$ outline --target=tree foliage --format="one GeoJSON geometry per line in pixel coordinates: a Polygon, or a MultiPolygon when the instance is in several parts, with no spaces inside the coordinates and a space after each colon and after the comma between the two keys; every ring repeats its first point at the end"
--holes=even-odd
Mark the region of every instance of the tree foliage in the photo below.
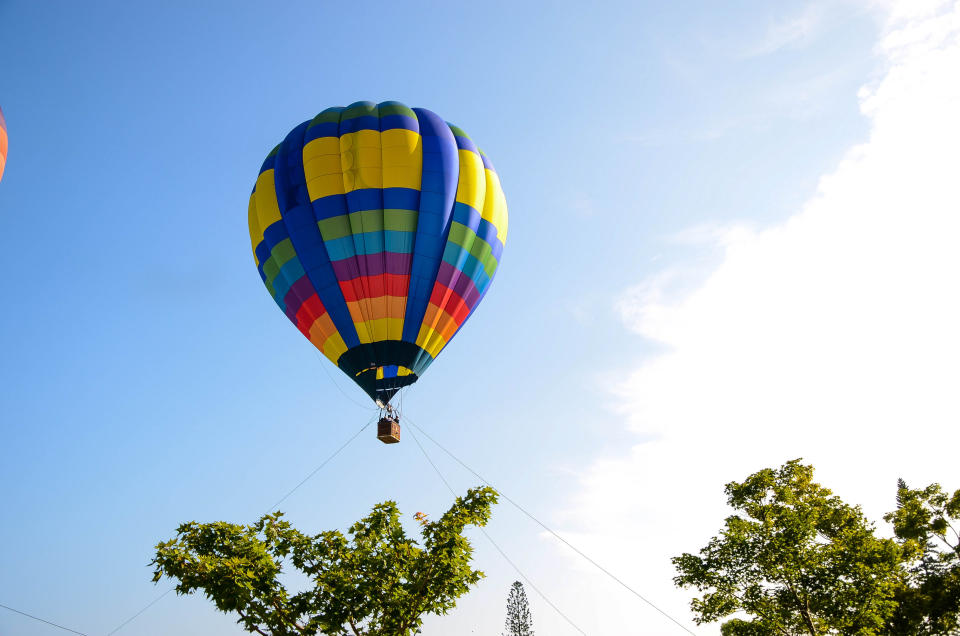
{"type": "Polygon", "coordinates": [[[913,490],[901,479],[898,483],[896,510],[883,517],[894,526],[895,540],[875,538],[873,526],[865,520],[858,507],[850,507],[812,480],[813,469],[795,460],[775,470],[766,468],[743,481],[725,486],[729,504],[740,513],[727,518],[724,530],[696,555],[684,554],[672,560],[680,574],[674,580],[679,586],[692,586],[705,593],[691,602],[698,623],[714,621],[740,612],[751,619],[733,618],[722,625],[721,632],[728,636],[758,636],[766,634],[853,634],[886,636],[960,634],[960,489],[951,495],[936,484],[913,490]]]}
{"type": "Polygon", "coordinates": [[[507,614],[505,622],[505,631],[504,636],[534,636],[534,631],[532,627],[532,618],[523,585],[520,581],[516,581],[512,584],[507,601],[507,614]]]}
{"type": "Polygon", "coordinates": [[[673,579],[678,586],[692,586],[705,594],[690,603],[698,623],[711,622],[739,612],[747,614],[751,620],[734,619],[721,626],[724,636],[753,636],[763,634],[851,634],[866,635],[881,634],[896,609],[895,593],[902,581],[902,548],[894,540],[875,537],[873,526],[864,518],[859,507],[849,506],[813,480],[813,468],[794,459],[777,469],[763,469],[740,483],[732,482],[726,485],[727,503],[739,513],[726,518],[724,530],[696,555],[686,553],[672,560],[680,575],[673,579]]]}
{"type": "Polygon", "coordinates": [[[884,516],[885,520],[893,524],[895,534],[904,547],[906,558],[906,583],[897,592],[897,609],[890,621],[890,633],[921,635],[955,633],[960,632],[960,540],[957,529],[960,518],[960,489],[949,495],[937,483],[922,489],[910,489],[901,478],[898,482],[896,510],[884,516]]]}
{"type": "Polygon", "coordinates": [[[291,526],[279,512],[264,516],[251,526],[222,522],[181,524],[174,539],[157,544],[153,580],[168,576],[177,580],[177,593],[189,594],[201,589],[222,612],[237,612],[239,622],[248,632],[266,635],[406,636],[417,632],[424,614],[444,614],[454,607],[456,600],[485,575],[469,566],[473,548],[462,532],[468,525],[485,526],[498,495],[491,488],[476,488],[459,498],[437,522],[420,516],[422,546],[405,534],[396,504],[390,500],[374,507],[369,515],[352,525],[346,536],[335,530],[307,536],[291,526]],[[278,578],[288,563],[310,579],[308,588],[298,592],[289,591],[278,578]]]}

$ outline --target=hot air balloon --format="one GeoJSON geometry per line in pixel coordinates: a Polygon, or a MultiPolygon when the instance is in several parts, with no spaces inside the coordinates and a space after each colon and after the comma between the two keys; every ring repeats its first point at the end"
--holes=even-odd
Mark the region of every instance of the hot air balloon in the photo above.
{"type": "Polygon", "coordinates": [[[293,129],[265,159],[250,198],[248,220],[255,261],[266,288],[291,322],[328,358],[385,410],[377,435],[385,442],[399,441],[399,426],[389,400],[402,388],[416,382],[472,314],[488,290],[500,262],[507,232],[507,205],[493,164],[462,129],[447,123],[431,111],[394,102],[358,102],[346,107],[329,108],[293,129]]]}
{"type": "Polygon", "coordinates": [[[1,181],[4,171],[8,147],[8,139],[6,125],[2,110],[0,108],[0,179],[1,181]]]}

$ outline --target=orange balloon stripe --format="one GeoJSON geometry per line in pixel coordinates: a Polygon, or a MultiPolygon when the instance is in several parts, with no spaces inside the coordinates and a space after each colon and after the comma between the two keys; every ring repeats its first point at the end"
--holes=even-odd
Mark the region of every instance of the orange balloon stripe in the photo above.
{"type": "Polygon", "coordinates": [[[348,302],[347,306],[352,316],[357,316],[356,323],[365,322],[386,318],[403,319],[405,314],[406,296],[396,296],[384,295],[374,298],[365,298],[358,301],[348,302]]]}
{"type": "Polygon", "coordinates": [[[459,327],[451,317],[439,307],[431,302],[426,309],[423,325],[429,325],[432,330],[441,336],[444,346],[453,336],[459,327]]]}

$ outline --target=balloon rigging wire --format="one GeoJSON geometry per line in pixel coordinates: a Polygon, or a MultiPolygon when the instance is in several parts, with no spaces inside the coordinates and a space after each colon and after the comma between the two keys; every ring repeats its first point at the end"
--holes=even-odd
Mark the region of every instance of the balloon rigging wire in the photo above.
{"type": "Polygon", "coordinates": [[[62,630],[83,636],[88,636],[87,634],[71,629],[50,621],[38,617],[16,609],[0,603],[0,608],[3,608],[15,613],[25,616],[32,619],[58,628],[62,630]]]}
{"type": "MultiPolygon", "coordinates": [[[[275,509],[315,475],[332,460],[352,442],[377,419],[376,413],[352,436],[347,440],[330,455],[318,466],[272,506],[264,514],[268,514],[275,509]]],[[[132,616],[119,625],[106,635],[111,636],[143,613],[148,609],[159,601],[176,588],[176,585],[156,598],[132,616]]],[[[11,608],[6,608],[16,612],[11,608]]],[[[73,631],[63,627],[68,631],[73,631]]],[[[81,634],[81,632],[75,632],[74,633],[81,634]]],[[[88,636],[84,634],[81,636],[88,636]]]]}
{"type": "Polygon", "coordinates": [[[268,510],[267,513],[275,509],[314,476],[318,472],[331,461],[375,421],[379,418],[374,414],[357,432],[346,441],[309,474],[304,478],[268,510]]]}
{"type": "Polygon", "coordinates": [[[145,606],[139,611],[108,633],[107,636],[111,636],[138,617],[148,609],[165,597],[171,592],[175,590],[176,586],[172,587],[145,606]]]}
{"type": "Polygon", "coordinates": [[[695,636],[693,632],[679,621],[628,585],[594,560],[569,542],[493,485],[442,445],[408,417],[404,419],[409,423],[449,456],[489,487],[494,488],[498,494],[558,540],[568,547],[634,595],[688,633],[695,636]]]}
{"type": "MultiPolygon", "coordinates": [[[[539,596],[565,620],[580,633],[586,636],[586,633],[578,626],[551,601],[524,573],[493,539],[484,527],[478,527],[479,529],[501,555],[539,596]]],[[[441,480],[455,497],[458,496],[456,492],[431,458],[413,431],[410,431],[412,437],[428,462],[433,468],[441,480]]],[[[424,431],[415,425],[413,426],[419,430],[424,431]]]]}
{"type": "Polygon", "coordinates": [[[343,396],[351,402],[364,410],[368,411],[375,410],[375,408],[357,401],[345,392],[341,386],[337,383],[327,369],[327,362],[320,358],[319,351],[313,350],[318,359],[321,363],[321,367],[330,381],[340,392],[343,396]]]}

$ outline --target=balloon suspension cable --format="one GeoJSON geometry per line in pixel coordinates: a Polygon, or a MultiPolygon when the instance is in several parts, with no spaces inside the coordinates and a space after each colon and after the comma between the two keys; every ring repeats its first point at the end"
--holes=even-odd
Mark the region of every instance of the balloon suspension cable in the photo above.
{"type": "Polygon", "coordinates": [[[635,590],[630,586],[565,539],[555,531],[546,525],[526,509],[495,486],[436,440],[424,429],[408,418],[408,421],[412,427],[411,432],[415,429],[450,457],[487,486],[493,488],[499,496],[508,502],[551,535],[639,599],[668,619],[679,628],[694,636],[694,632],[684,625],[671,615],[635,590]]]}
{"type": "Polygon", "coordinates": [[[385,402],[377,398],[376,403],[380,413],[380,417],[391,419],[395,421],[399,421],[401,413],[400,414],[400,409],[392,405],[389,401],[385,402]]]}
{"type": "MultiPolygon", "coordinates": [[[[296,491],[314,476],[337,456],[365,430],[377,419],[372,416],[367,422],[304,478],[273,505],[263,513],[265,515],[277,509],[279,505],[289,498],[296,491]]],[[[149,603],[143,607],[136,613],[121,623],[106,635],[111,636],[122,629],[141,615],[171,592],[177,589],[175,586],[168,589],[149,603]]],[[[81,632],[74,632],[80,635],[81,632]]]]}
{"type": "Polygon", "coordinates": [[[399,409],[390,404],[389,397],[387,400],[377,399],[376,403],[380,410],[377,431],[377,438],[382,442],[388,444],[398,443],[400,440],[400,413],[399,409]]]}
{"type": "MultiPolygon", "coordinates": [[[[481,532],[501,555],[527,583],[551,608],[577,631],[586,636],[585,632],[575,623],[553,602],[530,579],[493,539],[484,527],[477,526],[481,532]]],[[[427,452],[425,448],[411,429],[411,435],[427,461],[453,496],[457,496],[456,491],[427,452]]],[[[414,428],[418,428],[415,424],[414,428]]]]}
{"type": "Polygon", "coordinates": [[[320,363],[321,368],[330,381],[344,397],[354,404],[366,411],[370,411],[372,410],[368,403],[361,403],[349,395],[334,378],[327,369],[328,362],[323,359],[318,351],[314,351],[315,356],[320,363]]]}

